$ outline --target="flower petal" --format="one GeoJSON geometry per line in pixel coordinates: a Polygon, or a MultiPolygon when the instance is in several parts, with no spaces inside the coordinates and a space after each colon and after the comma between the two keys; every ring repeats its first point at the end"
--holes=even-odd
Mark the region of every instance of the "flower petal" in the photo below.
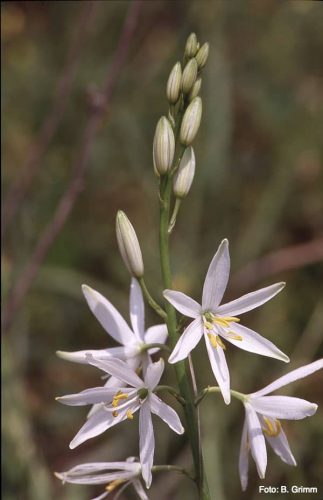
{"type": "Polygon", "coordinates": [[[141,470],[136,468],[132,469],[125,467],[129,464],[125,462],[97,462],[95,463],[89,463],[81,464],[65,472],[59,473],[55,473],[56,476],[64,482],[67,482],[75,484],[105,484],[111,481],[118,479],[126,480],[135,476],[141,470]],[[113,472],[106,472],[111,470],[113,472]]]}
{"type": "Polygon", "coordinates": [[[91,310],[104,329],[119,343],[125,345],[134,342],[134,334],[126,322],[118,311],[109,301],[98,292],[86,285],[82,285],[82,288],[84,295],[91,310]]]}
{"type": "Polygon", "coordinates": [[[223,335],[224,338],[235,346],[247,351],[265,356],[271,357],[286,362],[290,362],[289,358],[270,341],[260,335],[254,331],[242,325],[235,323],[230,323],[230,330],[241,337],[243,339],[238,340],[228,336],[223,335]]]}
{"type": "Polygon", "coordinates": [[[126,383],[134,387],[142,387],[144,384],[142,380],[138,376],[128,365],[128,364],[116,358],[113,358],[102,361],[98,359],[91,355],[87,355],[88,363],[99,368],[100,369],[126,383]]]}
{"type": "MultiPolygon", "coordinates": [[[[160,324],[149,328],[146,330],[144,338],[144,342],[147,344],[156,343],[164,344],[166,340],[168,335],[168,331],[167,326],[166,324],[160,324]]],[[[153,354],[159,350],[158,348],[152,348],[154,349],[149,349],[149,354],[153,354]]]]}
{"type": "Polygon", "coordinates": [[[151,412],[157,415],[174,431],[178,434],[184,434],[184,429],[178,416],[175,410],[174,410],[169,406],[162,401],[159,397],[154,394],[150,394],[149,399],[149,403],[151,412]]]}
{"type": "Polygon", "coordinates": [[[102,408],[89,418],[76,435],[73,439],[69,446],[71,450],[75,448],[84,442],[103,433],[109,428],[117,424],[123,420],[127,418],[126,414],[120,414],[116,417],[113,417],[112,414],[107,412],[102,408]]]}
{"type": "Polygon", "coordinates": [[[146,484],[146,487],[149,488],[151,484],[152,480],[152,473],[151,471],[153,463],[155,443],[153,428],[150,409],[148,402],[143,403],[140,409],[139,428],[139,434],[140,438],[139,442],[140,456],[140,460],[142,471],[142,476],[146,484]]]}
{"type": "Polygon", "coordinates": [[[139,341],[143,341],[145,329],[144,328],[144,317],[145,313],[144,308],[144,302],[140,285],[136,279],[132,278],[131,282],[130,293],[130,318],[134,333],[139,341]]]}
{"type": "Polygon", "coordinates": [[[71,352],[61,351],[56,351],[56,353],[60,358],[77,363],[88,364],[88,361],[86,357],[87,354],[90,354],[102,360],[106,359],[110,359],[112,357],[116,357],[123,360],[133,357],[137,355],[139,351],[137,346],[124,346],[120,347],[116,347],[104,349],[90,350],[91,349],[71,352]]]}
{"type": "Polygon", "coordinates": [[[140,500],[149,500],[140,481],[141,480],[136,479],[134,480],[133,481],[133,486],[140,500]]]}
{"type": "Polygon", "coordinates": [[[207,350],[213,373],[218,383],[221,390],[222,395],[226,404],[230,404],[231,399],[230,386],[230,376],[224,352],[221,346],[213,347],[206,333],[204,334],[205,340],[207,350]]]}
{"type": "Polygon", "coordinates": [[[236,316],[256,308],[268,301],[276,295],[285,287],[285,283],[281,282],[258,290],[247,294],[239,298],[229,302],[220,306],[216,309],[216,313],[221,315],[228,316],[236,316]]]}
{"type": "Polygon", "coordinates": [[[242,490],[244,491],[247,489],[248,481],[249,459],[248,432],[247,421],[245,417],[242,433],[240,449],[239,460],[239,473],[242,490]]]}
{"type": "Polygon", "coordinates": [[[204,311],[208,309],[214,310],[220,303],[224,294],[228,282],[230,271],[230,267],[229,244],[227,239],[223,239],[209,266],[205,280],[203,289],[202,302],[202,307],[204,311]]]}
{"type": "MultiPolygon", "coordinates": [[[[122,382],[118,379],[114,377],[111,376],[106,382],[104,385],[104,387],[109,388],[115,388],[115,392],[122,386],[122,382]]],[[[87,415],[87,419],[88,418],[92,415],[105,404],[103,403],[98,403],[93,405],[87,415]]]]}
{"type": "MultiPolygon", "coordinates": [[[[63,404],[71,406],[80,406],[99,403],[104,402],[110,402],[115,394],[117,390],[115,388],[97,387],[95,388],[87,389],[75,394],[68,395],[56,398],[56,400],[63,404]]],[[[133,392],[133,388],[121,388],[122,392],[128,393],[133,392]]]]}
{"type": "Polygon", "coordinates": [[[161,357],[158,362],[152,363],[147,366],[145,377],[145,386],[150,389],[154,389],[159,382],[161,377],[164,370],[164,361],[161,357]]]}
{"type": "Polygon", "coordinates": [[[267,454],[265,441],[259,419],[255,410],[249,403],[245,403],[246,417],[248,429],[248,437],[252,455],[256,465],[259,477],[262,479],[265,477],[266,468],[267,464],[267,454]]]}
{"type": "Polygon", "coordinates": [[[284,375],[262,389],[252,394],[252,396],[263,396],[272,392],[290,383],[303,378],[323,368],[323,357],[321,359],[294,370],[284,375]]]}
{"type": "Polygon", "coordinates": [[[201,338],[203,331],[202,321],[200,317],[198,317],[191,322],[185,330],[177,342],[168,360],[169,363],[175,363],[187,357],[188,355],[197,344],[201,338]]]}
{"type": "Polygon", "coordinates": [[[268,417],[280,419],[296,420],[311,416],[316,412],[318,406],[315,404],[299,398],[286,396],[270,396],[258,397],[250,396],[249,402],[257,412],[268,417]]]}
{"type": "Polygon", "coordinates": [[[201,314],[201,306],[196,301],[185,294],[177,291],[167,289],[162,292],[167,301],[171,303],[177,310],[187,317],[196,318],[201,314]]]}
{"type": "MultiPolygon", "coordinates": [[[[280,457],[282,461],[290,465],[297,466],[296,461],[290,449],[288,441],[286,436],[282,428],[281,428],[278,436],[272,437],[265,434],[265,437],[275,453],[280,457]]],[[[261,415],[260,416],[260,421],[265,428],[266,425],[261,415]]]]}

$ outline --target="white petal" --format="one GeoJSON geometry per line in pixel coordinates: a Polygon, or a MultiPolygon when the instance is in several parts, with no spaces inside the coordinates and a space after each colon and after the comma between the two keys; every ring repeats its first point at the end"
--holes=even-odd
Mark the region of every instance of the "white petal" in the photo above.
{"type": "Polygon", "coordinates": [[[145,386],[150,389],[154,389],[157,385],[159,382],[161,377],[164,370],[164,361],[161,357],[158,362],[152,363],[147,366],[145,377],[145,386]]]}
{"type": "Polygon", "coordinates": [[[221,243],[209,266],[205,280],[203,290],[202,303],[202,307],[204,311],[208,309],[214,310],[220,303],[224,294],[228,282],[230,271],[230,260],[228,244],[229,246],[228,239],[224,239],[221,243]]]}
{"type": "Polygon", "coordinates": [[[201,306],[196,301],[185,294],[181,292],[165,289],[163,294],[167,301],[171,303],[177,310],[187,317],[196,318],[201,314],[201,306]]]}
{"type": "Polygon", "coordinates": [[[131,330],[126,322],[114,306],[104,297],[98,292],[92,289],[86,285],[82,285],[82,289],[85,297],[91,310],[105,330],[119,343],[125,345],[134,341],[134,334],[131,330]]]}
{"type": "Polygon", "coordinates": [[[113,417],[112,414],[107,412],[103,409],[97,411],[94,415],[89,418],[76,435],[73,439],[69,445],[70,449],[74,449],[82,443],[105,432],[109,428],[117,424],[123,420],[127,418],[125,414],[120,414],[116,417],[113,417]]]}
{"type": "Polygon", "coordinates": [[[267,463],[267,454],[265,441],[259,419],[256,412],[250,404],[245,403],[246,417],[248,429],[248,437],[252,455],[257,467],[258,475],[262,480],[265,476],[266,469],[267,463]]]}
{"type": "MultiPolygon", "coordinates": [[[[114,377],[110,377],[106,382],[104,385],[104,387],[109,388],[115,388],[115,392],[122,386],[122,382],[118,379],[114,377]]],[[[90,410],[87,415],[87,419],[103,406],[103,403],[97,403],[99,404],[94,404],[90,410]]]]}
{"type": "MultiPolygon", "coordinates": [[[[95,404],[103,402],[110,402],[115,394],[117,390],[115,388],[97,387],[95,388],[87,389],[78,393],[64,396],[56,398],[56,400],[63,404],[71,406],[81,406],[91,404],[95,404]]],[[[133,389],[125,388],[121,390],[127,393],[133,391],[133,389]]]]}
{"type": "Polygon", "coordinates": [[[252,394],[252,396],[263,396],[272,392],[292,382],[303,378],[323,368],[323,358],[309,364],[294,370],[283,376],[279,378],[275,381],[262,389],[252,394]]]}
{"type": "Polygon", "coordinates": [[[219,346],[215,348],[212,345],[206,333],[205,336],[205,341],[212,370],[215,377],[221,390],[222,395],[226,404],[230,404],[231,399],[230,386],[230,376],[225,356],[223,349],[219,346]]]}
{"type": "MultiPolygon", "coordinates": [[[[167,325],[165,324],[160,324],[154,326],[147,329],[145,333],[144,341],[146,344],[157,343],[164,344],[167,338],[168,334],[167,325]]],[[[153,354],[159,350],[158,348],[154,348],[149,350],[149,354],[153,354]]]]}
{"type": "Polygon", "coordinates": [[[140,455],[140,460],[142,471],[142,476],[146,484],[146,487],[149,488],[151,484],[152,478],[152,474],[151,470],[153,463],[155,443],[153,428],[150,409],[148,403],[146,402],[142,404],[140,409],[139,426],[139,431],[140,439],[139,443],[140,455]]]}
{"type": "Polygon", "coordinates": [[[230,337],[230,335],[227,336],[223,335],[224,338],[235,346],[247,351],[265,356],[271,357],[285,362],[290,362],[289,358],[270,341],[260,335],[254,331],[242,325],[235,323],[230,323],[230,331],[231,331],[242,337],[242,340],[236,340],[230,337]]]}
{"type": "Polygon", "coordinates": [[[159,397],[154,394],[150,394],[149,399],[149,403],[151,412],[157,415],[166,423],[167,423],[170,428],[178,434],[184,434],[184,429],[178,416],[176,412],[169,406],[162,401],[159,397]]]}
{"type": "Polygon", "coordinates": [[[227,303],[220,306],[216,309],[216,313],[221,315],[228,316],[236,316],[256,308],[268,301],[280,292],[284,287],[285,283],[281,282],[261,289],[247,294],[237,299],[227,303]]]}
{"type": "Polygon", "coordinates": [[[112,357],[117,357],[120,359],[125,360],[138,354],[138,346],[128,346],[116,347],[104,349],[90,350],[92,349],[71,352],[61,351],[56,351],[56,353],[60,358],[77,363],[88,364],[88,361],[86,357],[87,354],[90,354],[102,360],[111,358],[112,357]]]}
{"type": "Polygon", "coordinates": [[[145,313],[144,308],[144,302],[140,285],[136,279],[132,278],[131,282],[130,295],[130,315],[132,327],[137,339],[143,341],[144,339],[144,317],[145,313]]]}
{"type": "Polygon", "coordinates": [[[240,449],[239,458],[239,473],[242,490],[244,491],[247,489],[248,481],[249,459],[248,431],[247,422],[245,418],[242,433],[240,449]]]}
{"type": "Polygon", "coordinates": [[[105,465],[105,463],[90,463],[88,464],[83,464],[63,473],[56,473],[56,476],[63,481],[75,484],[104,484],[119,479],[127,480],[135,476],[136,472],[125,470],[115,470],[117,466],[110,466],[110,462],[105,465]],[[105,472],[112,469],[114,472],[105,472]]]}
{"type": "Polygon", "coordinates": [[[116,358],[113,358],[102,361],[90,355],[87,355],[88,363],[92,365],[97,367],[102,370],[130,385],[133,387],[141,387],[144,385],[142,380],[138,376],[128,365],[128,364],[116,358]]]}
{"type": "MultiPolygon", "coordinates": [[[[275,453],[280,457],[282,461],[290,465],[297,466],[296,461],[290,449],[288,441],[282,427],[278,435],[279,436],[271,437],[265,434],[265,438],[272,448],[275,453]]],[[[260,416],[260,420],[264,428],[267,427],[265,423],[262,416],[260,416]]]]}
{"type": "Polygon", "coordinates": [[[148,496],[147,496],[141,483],[138,479],[134,479],[136,480],[133,480],[133,486],[140,500],[149,500],[148,496]]]}
{"type": "Polygon", "coordinates": [[[279,419],[283,419],[296,420],[311,416],[317,411],[317,405],[315,404],[299,398],[286,396],[271,396],[257,397],[251,396],[249,400],[250,403],[257,412],[266,416],[279,419]]]}
{"type": "Polygon", "coordinates": [[[203,331],[202,321],[200,317],[198,317],[191,322],[185,330],[177,342],[168,360],[169,363],[175,363],[187,357],[188,355],[197,344],[201,338],[203,331]]]}

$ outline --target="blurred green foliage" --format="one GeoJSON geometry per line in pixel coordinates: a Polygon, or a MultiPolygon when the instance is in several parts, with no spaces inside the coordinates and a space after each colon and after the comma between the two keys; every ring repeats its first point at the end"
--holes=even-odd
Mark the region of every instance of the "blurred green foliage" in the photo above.
{"type": "MultiPolygon", "coordinates": [[[[62,487],[52,474],[84,461],[117,460],[138,452],[133,426],[126,423],[70,452],[67,445],[84,421],[86,410],[62,407],[54,401],[54,397],[98,384],[98,375],[93,369],[56,359],[54,351],[105,347],[113,344],[86,307],[79,285],[85,282],[103,293],[127,316],[129,277],[118,254],[114,230],[115,211],[123,209],[135,226],[143,250],[148,285],[161,298],[161,284],[158,257],[158,213],[157,188],[152,167],[152,142],[156,121],[166,110],[165,86],[170,69],[181,56],[187,35],[194,30],[201,41],[210,41],[210,58],[204,73],[202,92],[204,107],[202,124],[196,143],[197,173],[190,195],[182,207],[172,244],[174,286],[198,298],[208,264],[223,236],[230,239],[233,273],[261,256],[278,249],[319,238],[323,233],[322,104],[323,3],[310,1],[145,0],[127,63],[121,74],[113,100],[94,144],[84,186],[72,213],[41,268],[3,343],[3,435],[4,500],[90,498],[90,488],[67,485],[62,487]]],[[[2,2],[3,91],[3,191],[18,179],[36,133],[47,116],[83,2],[14,2],[2,2]]],[[[110,66],[129,1],[101,1],[82,55],[64,118],[41,163],[41,169],[3,243],[3,298],[27,262],[42,229],[49,222],[69,179],[87,117],[86,92],[91,85],[100,86],[110,66]]],[[[322,355],[322,263],[315,263],[253,281],[256,288],[281,279],[289,283],[284,292],[260,310],[247,315],[244,323],[260,332],[293,357],[290,366],[233,349],[227,350],[233,388],[246,392],[256,390],[284,372],[322,355]]],[[[258,499],[259,480],[252,463],[248,492],[241,494],[238,473],[238,455],[244,410],[235,402],[225,408],[221,399],[213,396],[202,403],[201,414],[205,454],[211,489],[217,500],[245,498],[258,499]]],[[[261,484],[319,486],[322,474],[322,412],[305,422],[287,422],[285,429],[298,462],[298,469],[286,466],[270,451],[266,478],[261,484]]],[[[157,420],[157,463],[191,463],[185,440],[172,436],[157,420]]],[[[151,499],[194,499],[190,483],[170,474],[156,478],[151,489],[151,499]]],[[[298,396],[323,404],[320,373],[296,386],[298,396]]],[[[194,355],[200,387],[213,381],[202,346],[194,355]]],[[[240,280],[233,293],[249,291],[240,280]]],[[[147,324],[152,324],[157,318],[147,310],[147,324]]],[[[126,490],[122,498],[135,498],[126,490]]],[[[170,368],[169,383],[174,379],[170,368]]]]}

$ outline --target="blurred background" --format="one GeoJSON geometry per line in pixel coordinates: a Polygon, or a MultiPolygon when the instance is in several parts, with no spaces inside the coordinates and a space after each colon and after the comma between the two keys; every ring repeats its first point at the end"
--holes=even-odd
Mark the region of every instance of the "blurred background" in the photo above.
{"type": "MultiPolygon", "coordinates": [[[[53,398],[97,385],[101,379],[95,369],[57,359],[54,351],[109,347],[114,344],[91,314],[80,291],[83,282],[102,292],[128,318],[129,276],[118,253],[115,235],[115,211],[124,209],[136,229],[144,256],[147,284],[161,300],[161,281],[158,258],[158,211],[157,186],[152,167],[152,142],[157,119],[168,111],[164,88],[174,62],[181,60],[187,36],[194,30],[201,42],[210,41],[210,58],[203,74],[202,95],[204,106],[202,125],[195,144],[197,171],[190,195],[183,204],[172,239],[174,286],[199,300],[206,269],[222,237],[229,237],[233,270],[226,300],[281,280],[288,282],[285,291],[265,306],[244,316],[244,324],[264,335],[291,357],[290,366],[229,347],[227,354],[234,389],[252,393],[289,370],[322,357],[323,201],[322,163],[323,97],[322,87],[323,3],[311,1],[158,1],[2,2],[3,217],[2,273],[3,317],[3,499],[8,500],[84,500],[102,492],[101,488],[62,484],[52,474],[82,462],[123,460],[130,455],[138,455],[136,422],[123,424],[71,451],[68,444],[83,423],[88,409],[64,407],[53,398]]],[[[260,481],[251,460],[249,489],[242,495],[238,473],[238,457],[244,410],[236,400],[227,408],[216,394],[201,403],[203,445],[213,499],[259,499],[258,484],[320,486],[322,477],[322,409],[307,421],[283,423],[299,467],[289,467],[270,451],[266,480],[260,481]]],[[[186,443],[156,419],[156,462],[190,466],[190,452],[186,443]]],[[[190,482],[173,473],[156,475],[149,496],[155,500],[197,498],[190,482]]],[[[322,404],[322,374],[318,373],[281,391],[322,404]]],[[[214,383],[203,345],[194,352],[199,387],[214,383]]],[[[154,324],[159,319],[147,309],[146,325],[154,324]]],[[[136,498],[130,488],[120,498],[136,498]]],[[[174,383],[173,369],[168,369],[168,383],[174,383]]]]}

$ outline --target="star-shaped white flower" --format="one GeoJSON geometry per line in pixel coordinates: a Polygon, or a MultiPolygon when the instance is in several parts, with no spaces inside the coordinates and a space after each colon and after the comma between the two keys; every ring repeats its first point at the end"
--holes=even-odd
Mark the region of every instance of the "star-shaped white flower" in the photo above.
{"type": "Polygon", "coordinates": [[[213,372],[219,385],[226,405],[230,403],[230,377],[224,353],[225,346],[222,340],[223,339],[244,350],[289,362],[289,358],[272,343],[255,332],[239,324],[239,320],[236,316],[258,307],[272,298],[283,289],[286,283],[278,283],[245,295],[237,299],[222,305],[220,303],[224,294],[228,281],[230,269],[230,260],[228,246],[228,239],[223,239],[209,267],[204,283],[202,299],[202,305],[183,293],[171,290],[164,290],[164,296],[180,313],[193,319],[178,341],[168,361],[174,363],[186,358],[204,335],[207,350],[213,372]]]}
{"type": "Polygon", "coordinates": [[[141,472],[141,467],[134,457],[130,457],[124,462],[107,462],[87,463],[78,465],[67,471],[54,474],[65,483],[83,484],[90,485],[105,484],[105,491],[100,495],[91,500],[102,500],[117,488],[121,486],[117,494],[119,496],[125,488],[132,484],[138,496],[142,500],[149,500],[139,479],[141,472]]]}
{"type": "Polygon", "coordinates": [[[116,358],[111,358],[103,361],[90,354],[86,356],[89,363],[120,380],[124,385],[117,388],[99,387],[85,390],[79,393],[56,398],[62,403],[73,406],[78,406],[96,404],[101,404],[100,408],[92,414],[71,442],[69,447],[73,449],[85,441],[99,435],[109,428],[126,419],[132,420],[135,412],[139,409],[140,462],[142,469],[142,475],[148,488],[151,483],[151,469],[153,464],[154,450],[155,445],[151,414],[155,414],[165,421],[172,430],[179,434],[183,433],[184,429],[176,412],[166,404],[153,392],[159,382],[164,369],[164,363],[163,359],[148,365],[143,380],[124,362],[116,358]]]}
{"type": "Polygon", "coordinates": [[[258,473],[260,478],[264,479],[267,463],[267,454],[265,440],[266,439],[276,454],[286,463],[290,465],[296,465],[295,459],[291,451],[285,434],[281,426],[279,419],[297,420],[313,415],[317,409],[317,405],[296,397],[282,396],[266,396],[270,393],[294,381],[305,377],[323,368],[323,359],[299,368],[281,377],[264,388],[256,392],[245,396],[244,404],[246,415],[243,428],[240,451],[239,464],[240,479],[243,491],[247,489],[249,462],[248,457],[249,449],[256,464],[258,473]]]}
{"type": "MultiPolygon", "coordinates": [[[[164,344],[168,333],[166,324],[159,324],[145,330],[144,319],[144,302],[140,286],[137,280],[133,278],[131,282],[130,293],[130,317],[132,328],[131,329],[116,308],[104,297],[98,292],[86,285],[82,285],[83,292],[90,308],[93,313],[102,326],[121,346],[103,349],[91,350],[90,349],[72,352],[57,351],[58,356],[67,360],[79,363],[88,363],[87,354],[91,354],[97,358],[102,360],[114,357],[124,360],[135,370],[140,366],[145,370],[147,365],[151,362],[150,355],[158,351],[158,347],[143,351],[143,347],[148,344],[157,343],[164,344]]],[[[112,376],[106,383],[106,387],[117,387],[120,383],[112,376]]]]}

